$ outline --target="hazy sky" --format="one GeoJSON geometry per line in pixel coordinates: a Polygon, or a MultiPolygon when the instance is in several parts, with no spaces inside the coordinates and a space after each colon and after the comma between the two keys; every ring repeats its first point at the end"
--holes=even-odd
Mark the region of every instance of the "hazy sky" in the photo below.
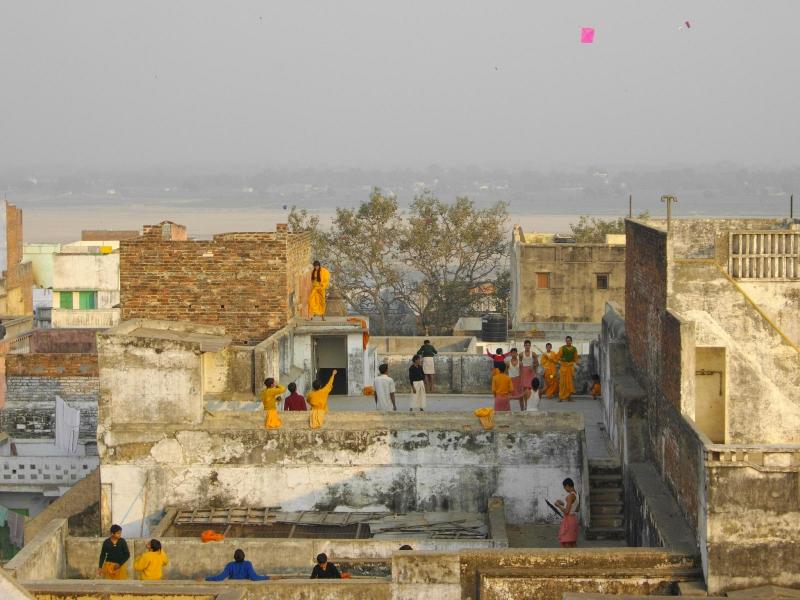
{"type": "Polygon", "coordinates": [[[754,166],[800,163],[800,1],[707,0],[687,2],[601,0],[557,2],[328,0],[324,1],[66,1],[4,0],[0,5],[0,161],[6,164],[57,164],[81,166],[214,163],[231,164],[410,166],[467,164],[540,167],[624,163],[710,163],[728,159],[754,166]],[[581,26],[596,27],[595,44],[579,44],[581,26]],[[692,28],[678,28],[688,19],[692,28]]]}

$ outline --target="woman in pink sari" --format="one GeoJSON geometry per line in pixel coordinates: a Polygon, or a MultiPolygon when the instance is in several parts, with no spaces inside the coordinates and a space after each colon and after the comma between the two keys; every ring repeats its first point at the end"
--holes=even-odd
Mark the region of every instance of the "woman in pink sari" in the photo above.
{"type": "Polygon", "coordinates": [[[580,498],[575,489],[573,480],[567,477],[563,482],[563,486],[567,494],[565,501],[557,500],[554,504],[562,510],[563,516],[558,535],[558,539],[561,547],[569,548],[573,548],[577,546],[578,532],[578,513],[580,506],[580,498]]]}

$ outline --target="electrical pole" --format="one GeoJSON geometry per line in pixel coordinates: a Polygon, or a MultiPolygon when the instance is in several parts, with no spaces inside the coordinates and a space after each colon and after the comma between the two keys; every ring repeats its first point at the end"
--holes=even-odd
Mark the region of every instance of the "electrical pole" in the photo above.
{"type": "Polygon", "coordinates": [[[669,234],[671,228],[671,224],[672,204],[677,202],[677,197],[670,195],[663,195],[661,198],[661,202],[665,202],[667,207],[667,230],[669,234]]]}
{"type": "Polygon", "coordinates": [[[790,220],[793,220],[793,194],[791,194],[790,197],[790,220]]]}
{"type": "Polygon", "coordinates": [[[629,218],[632,219],[632,194],[629,194],[629,218]]]}

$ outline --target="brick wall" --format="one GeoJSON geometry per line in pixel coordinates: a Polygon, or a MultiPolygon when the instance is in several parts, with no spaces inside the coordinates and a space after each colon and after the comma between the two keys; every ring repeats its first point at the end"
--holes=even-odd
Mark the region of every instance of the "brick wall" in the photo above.
{"type": "Polygon", "coordinates": [[[663,359],[661,352],[663,345],[662,328],[667,306],[667,233],[627,220],[626,232],[628,249],[626,267],[625,322],[632,361],[643,376],[648,379],[648,387],[653,387],[661,380],[663,359]]]}
{"type": "Polygon", "coordinates": [[[27,377],[62,378],[99,378],[97,354],[57,353],[35,353],[33,354],[11,354],[6,357],[6,377],[27,377]]]}
{"type": "Polygon", "coordinates": [[[681,385],[682,345],[688,342],[681,323],[667,308],[667,275],[668,257],[666,232],[627,220],[626,230],[628,250],[626,265],[625,326],[631,360],[636,376],[647,394],[648,454],[671,490],[691,525],[697,528],[703,448],[697,434],[681,414],[681,385]]]}
{"type": "Polygon", "coordinates": [[[134,230],[83,230],[81,234],[81,241],[111,241],[116,240],[131,239],[139,237],[140,233],[134,230]]]}
{"type": "Polygon", "coordinates": [[[97,354],[96,332],[101,330],[89,329],[52,328],[35,330],[30,339],[30,353],[90,353],[97,354]]]}
{"type": "Polygon", "coordinates": [[[212,241],[165,241],[154,236],[133,240],[122,240],[120,248],[120,275],[122,319],[143,318],[184,321],[223,326],[228,334],[240,341],[261,341],[285,325],[290,315],[287,290],[293,287],[287,280],[288,247],[301,254],[294,246],[309,243],[308,238],[282,231],[271,233],[232,233],[216,235],[212,241]]]}
{"type": "Polygon", "coordinates": [[[7,267],[10,273],[14,265],[21,263],[23,254],[23,211],[19,209],[13,204],[6,202],[6,232],[7,254],[7,267]]]}

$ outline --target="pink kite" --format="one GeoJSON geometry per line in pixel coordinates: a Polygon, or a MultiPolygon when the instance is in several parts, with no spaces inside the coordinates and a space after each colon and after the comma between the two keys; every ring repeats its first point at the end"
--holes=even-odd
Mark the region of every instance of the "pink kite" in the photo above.
{"type": "Polygon", "coordinates": [[[589,44],[593,43],[595,31],[595,29],[590,27],[582,27],[581,30],[581,43],[585,44],[589,44]]]}
{"type": "Polygon", "coordinates": [[[691,28],[691,25],[689,21],[685,21],[685,25],[687,28],[691,28]]]}

